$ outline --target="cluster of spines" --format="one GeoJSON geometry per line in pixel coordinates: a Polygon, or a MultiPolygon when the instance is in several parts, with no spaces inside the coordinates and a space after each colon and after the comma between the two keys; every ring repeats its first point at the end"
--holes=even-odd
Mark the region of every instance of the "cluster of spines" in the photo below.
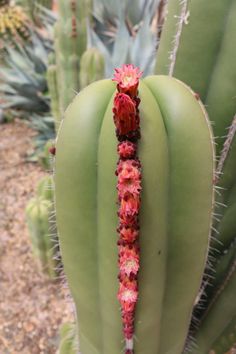
{"type": "Polygon", "coordinates": [[[113,116],[116,129],[116,135],[119,142],[117,148],[119,158],[116,169],[119,210],[118,209],[119,224],[117,229],[119,236],[118,243],[118,259],[119,273],[118,277],[119,281],[118,299],[120,303],[121,307],[123,329],[126,345],[126,354],[133,354],[134,321],[135,315],[135,309],[138,298],[138,273],[140,265],[139,230],[139,219],[138,219],[141,201],[141,164],[137,156],[137,145],[140,138],[140,120],[138,107],[140,102],[138,95],[138,85],[141,72],[132,65],[123,65],[122,68],[115,69],[115,74],[113,80],[117,82],[117,92],[114,99],[113,116]]]}

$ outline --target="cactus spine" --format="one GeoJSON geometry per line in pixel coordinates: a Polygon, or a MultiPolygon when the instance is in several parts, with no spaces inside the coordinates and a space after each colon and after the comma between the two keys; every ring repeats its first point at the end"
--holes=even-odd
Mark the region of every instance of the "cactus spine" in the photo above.
{"type": "MultiPolygon", "coordinates": [[[[199,289],[207,254],[211,221],[213,190],[212,182],[214,162],[212,137],[203,107],[188,88],[177,80],[163,76],[155,76],[144,79],[139,85],[141,138],[139,144],[138,153],[142,166],[142,201],[139,218],[140,222],[140,267],[138,276],[139,292],[134,321],[134,354],[146,353],[155,354],[171,351],[177,354],[182,353],[189,326],[193,305],[199,289]]],[[[68,281],[76,306],[79,324],[79,340],[81,354],[106,354],[123,352],[122,322],[117,294],[118,288],[117,276],[119,269],[117,262],[118,254],[115,236],[118,221],[116,201],[117,200],[115,171],[117,159],[117,142],[112,121],[115,89],[114,83],[108,79],[94,83],[79,93],[67,110],[58,134],[55,173],[57,223],[64,267],[68,281]]],[[[134,113],[130,104],[131,123],[134,113]]],[[[129,82],[129,78],[124,75],[124,82],[129,82]]],[[[131,350],[129,341],[125,350],[131,350]]]]}

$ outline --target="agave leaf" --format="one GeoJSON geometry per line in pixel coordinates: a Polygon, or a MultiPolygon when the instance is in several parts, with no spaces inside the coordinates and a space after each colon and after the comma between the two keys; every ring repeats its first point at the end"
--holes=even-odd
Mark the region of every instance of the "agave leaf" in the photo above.
{"type": "Polygon", "coordinates": [[[131,59],[133,63],[141,68],[144,72],[145,76],[153,72],[154,64],[155,52],[154,48],[155,48],[156,39],[150,28],[149,22],[149,18],[147,17],[144,21],[142,26],[138,32],[132,44],[131,49],[131,59]],[[139,54],[142,53],[142,55],[139,54]]]}
{"type": "MultiPolygon", "coordinates": [[[[128,31],[126,25],[121,22],[118,27],[116,39],[114,45],[112,56],[113,67],[117,67],[121,65],[122,64],[126,63],[127,58],[130,44],[131,38],[128,31]]],[[[110,76],[113,75],[111,71],[110,76]]]]}

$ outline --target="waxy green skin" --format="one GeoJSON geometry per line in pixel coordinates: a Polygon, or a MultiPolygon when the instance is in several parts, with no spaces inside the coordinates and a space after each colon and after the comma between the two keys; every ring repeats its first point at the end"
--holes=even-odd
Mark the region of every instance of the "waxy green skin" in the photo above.
{"type": "MultiPolygon", "coordinates": [[[[198,0],[190,0],[188,7],[189,15],[186,19],[180,39],[173,76],[185,82],[193,88],[200,96],[206,107],[210,120],[214,122],[213,127],[215,137],[220,137],[217,141],[218,145],[216,146],[217,154],[221,152],[224,140],[225,139],[221,138],[227,134],[227,129],[230,125],[236,111],[235,94],[236,68],[236,23],[235,19],[236,15],[236,2],[233,0],[216,0],[212,1],[198,0]]],[[[176,33],[177,27],[178,17],[181,11],[181,1],[177,0],[168,1],[168,8],[167,19],[163,28],[160,44],[158,49],[155,73],[160,74],[167,74],[170,60],[169,57],[173,47],[173,39],[176,33]]]]}
{"type": "MultiPolygon", "coordinates": [[[[189,88],[175,79],[163,76],[153,76],[142,81],[139,87],[141,127],[141,137],[138,154],[142,164],[142,200],[140,218],[140,227],[141,264],[139,275],[139,296],[135,318],[135,337],[134,348],[135,354],[142,354],[148,351],[149,354],[180,354],[183,350],[194,302],[199,289],[207,255],[212,212],[214,154],[211,134],[204,109],[189,88]]],[[[90,85],[79,94],[68,108],[58,133],[55,172],[57,224],[64,267],[67,278],[76,306],[79,325],[79,339],[81,354],[102,354],[121,353],[124,347],[120,308],[117,298],[118,284],[117,276],[118,270],[117,260],[118,256],[116,227],[118,223],[116,181],[115,172],[118,156],[116,152],[117,142],[112,114],[113,99],[116,88],[112,80],[104,80],[90,85]]]]}

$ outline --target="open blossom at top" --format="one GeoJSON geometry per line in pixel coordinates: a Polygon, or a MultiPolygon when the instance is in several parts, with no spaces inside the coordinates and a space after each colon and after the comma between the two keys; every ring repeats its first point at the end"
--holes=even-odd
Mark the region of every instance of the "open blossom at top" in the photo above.
{"type": "Polygon", "coordinates": [[[114,117],[114,122],[117,129],[119,135],[123,135],[127,134],[132,131],[134,131],[138,128],[137,124],[136,113],[136,105],[134,101],[127,95],[123,93],[117,93],[114,99],[114,105],[113,109],[114,117]]]}
{"type": "Polygon", "coordinates": [[[116,68],[113,80],[117,82],[119,92],[127,93],[128,94],[132,97],[137,96],[137,91],[140,77],[142,76],[142,73],[138,67],[134,67],[132,64],[125,64],[120,68],[116,68]]]}

